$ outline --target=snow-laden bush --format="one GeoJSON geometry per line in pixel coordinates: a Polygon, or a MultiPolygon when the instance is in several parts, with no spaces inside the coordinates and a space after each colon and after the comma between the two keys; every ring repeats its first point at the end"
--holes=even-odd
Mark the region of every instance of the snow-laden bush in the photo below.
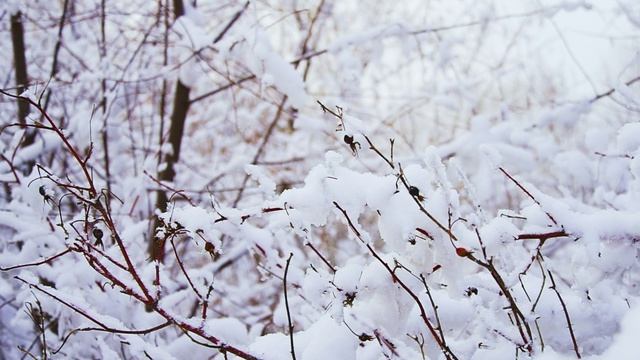
{"type": "MultiPolygon", "coordinates": [[[[461,7],[382,4],[368,7],[354,2],[321,1],[312,9],[296,10],[298,5],[201,2],[69,2],[31,5],[12,0],[1,6],[2,14],[25,14],[32,83],[22,95],[4,86],[0,151],[0,358],[305,359],[634,359],[639,320],[640,161],[636,59],[608,59],[626,64],[606,88],[597,88],[569,48],[569,67],[585,82],[570,92],[577,82],[551,53],[538,50],[538,30],[561,31],[554,21],[571,12],[636,25],[636,17],[623,0],[610,10],[582,2],[563,2],[516,12],[510,3],[466,1],[461,7]],[[169,135],[180,87],[189,89],[181,152],[169,135]],[[14,119],[16,103],[29,104],[30,113],[25,124],[14,119]],[[173,4],[184,4],[184,12],[172,19],[173,4]],[[157,205],[160,195],[166,196],[167,211],[157,205]]],[[[0,68],[12,75],[12,63],[0,62],[0,68]]]]}
{"type": "MultiPolygon", "coordinates": [[[[146,248],[139,245],[146,223],[131,223],[126,217],[116,221],[105,192],[95,189],[90,175],[83,181],[60,178],[43,167],[22,178],[0,220],[13,237],[2,254],[2,264],[19,264],[3,280],[3,298],[11,297],[16,279],[21,285],[16,299],[30,303],[29,312],[9,310],[13,331],[28,333],[36,318],[51,349],[76,356],[116,355],[121,342],[131,346],[130,352],[146,352],[153,358],[181,357],[185,350],[207,341],[218,350],[247,358],[289,359],[291,348],[303,359],[324,358],[494,358],[543,354],[547,351],[587,355],[604,353],[614,340],[621,320],[638,297],[638,258],[637,185],[635,124],[626,124],[597,152],[591,154],[574,150],[593,140],[590,133],[576,143],[557,141],[565,131],[580,131],[576,123],[554,131],[541,120],[504,122],[471,131],[461,141],[427,149],[420,158],[398,160],[392,142],[377,145],[351,124],[358,122],[336,110],[338,140],[345,142],[342,150],[328,152],[323,163],[312,168],[302,185],[275,195],[255,207],[236,209],[223,206],[213,198],[210,206],[177,205],[162,215],[158,237],[167,241],[171,255],[165,264],[144,262],[146,248]],[[353,170],[344,159],[355,155],[376,166],[376,173],[353,170]],[[74,205],[77,213],[71,217],[61,213],[64,200],[74,205]],[[528,181],[540,172],[551,178],[538,184],[528,181]]],[[[266,193],[275,191],[268,177],[255,169],[250,171],[266,193]]],[[[88,165],[79,156],[73,164],[84,171],[88,165]]]]}

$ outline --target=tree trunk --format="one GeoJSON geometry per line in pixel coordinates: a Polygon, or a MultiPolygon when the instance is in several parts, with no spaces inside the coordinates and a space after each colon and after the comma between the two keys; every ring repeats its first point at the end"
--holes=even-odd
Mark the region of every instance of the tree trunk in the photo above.
{"type": "MultiPolygon", "coordinates": [[[[189,99],[190,88],[185,85],[178,79],[176,85],[175,94],[172,113],[170,117],[169,142],[172,147],[172,152],[164,157],[165,168],[158,175],[159,182],[172,182],[175,177],[175,171],[174,166],[179,161],[182,141],[185,124],[190,104],[189,99]]],[[[161,224],[157,216],[153,220],[152,232],[150,238],[149,251],[151,259],[162,262],[164,258],[165,239],[155,237],[156,228],[161,224]]],[[[163,212],[167,211],[168,197],[165,190],[158,189],[155,209],[163,212]]],[[[184,5],[182,0],[174,0],[174,16],[176,19],[184,14],[184,5]]]]}
{"type": "MultiPolygon", "coordinates": [[[[11,32],[13,48],[14,62],[16,82],[16,92],[18,95],[25,91],[28,80],[26,58],[25,53],[24,34],[24,30],[22,22],[22,13],[19,11],[11,16],[11,32]]],[[[29,104],[24,101],[18,101],[18,119],[20,124],[25,125],[26,123],[26,118],[29,113],[29,104]]]]}
{"type": "MultiPolygon", "coordinates": [[[[22,20],[22,13],[19,11],[11,16],[11,33],[13,49],[16,86],[16,93],[19,95],[25,91],[28,83],[28,78],[26,58],[25,53],[24,30],[22,20]]],[[[18,100],[18,122],[26,129],[27,117],[29,113],[29,106],[28,102],[22,100],[18,100]]],[[[21,147],[27,146],[32,144],[34,140],[34,135],[32,131],[26,131],[21,147]]],[[[30,169],[23,169],[26,171],[30,171],[30,169]]]]}

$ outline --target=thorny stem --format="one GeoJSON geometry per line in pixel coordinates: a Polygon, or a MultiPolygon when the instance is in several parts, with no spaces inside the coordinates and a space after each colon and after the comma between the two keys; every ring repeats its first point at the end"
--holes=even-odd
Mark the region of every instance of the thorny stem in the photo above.
{"type": "Polygon", "coordinates": [[[56,350],[52,351],[52,354],[56,354],[61,351],[64,346],[70,337],[75,334],[79,332],[93,331],[114,333],[114,334],[137,335],[143,335],[151,333],[162,329],[173,324],[168,321],[153,327],[145,329],[134,330],[112,329],[107,329],[99,327],[87,327],[74,329],[69,332],[63,339],[62,343],[56,350]]]}
{"type": "Polygon", "coordinates": [[[393,163],[393,147],[394,141],[391,141],[391,160],[389,159],[376,148],[367,135],[364,136],[369,145],[369,148],[375,152],[393,169],[395,169],[395,167],[393,163]]]}
{"type": "MultiPolygon", "coordinates": [[[[184,331],[190,332],[203,338],[215,345],[221,352],[229,352],[241,358],[251,360],[257,360],[258,358],[238,348],[225,344],[218,338],[208,334],[202,329],[194,326],[184,320],[178,319],[161,307],[149,292],[147,287],[141,279],[130,257],[127,249],[116,227],[109,207],[104,206],[100,199],[103,194],[98,192],[95,186],[88,163],[89,158],[84,159],[78,152],[63,132],[41,106],[30,98],[14,95],[0,89],[0,93],[9,97],[26,101],[37,109],[48,123],[51,131],[55,132],[80,168],[87,183],[83,186],[76,186],[70,185],[65,189],[69,191],[73,188],[90,193],[86,199],[77,191],[72,194],[98,213],[111,234],[124,260],[124,269],[134,280],[142,292],[142,295],[127,285],[102,264],[99,259],[87,250],[77,246],[70,248],[72,251],[81,253],[85,258],[88,264],[99,274],[107,279],[124,293],[134,298],[147,306],[170,322],[184,331]]],[[[86,312],[37,285],[29,283],[21,278],[16,278],[32,288],[44,293],[106,330],[114,330],[93,317],[86,312]]],[[[43,263],[53,260],[52,257],[41,261],[43,263]]],[[[22,264],[28,266],[37,265],[34,263],[22,264]]],[[[116,261],[112,259],[108,260],[118,265],[116,261]]],[[[61,257],[64,252],[53,257],[61,257]]]]}
{"type": "MultiPolygon", "coordinates": [[[[420,201],[419,196],[411,196],[414,201],[418,206],[421,212],[427,216],[431,221],[448,235],[453,241],[458,241],[458,238],[453,234],[452,230],[446,227],[431,214],[424,206],[420,201]]],[[[400,172],[398,176],[408,193],[409,192],[410,186],[406,179],[401,165],[399,163],[399,168],[400,172]]]]}
{"type": "Polygon", "coordinates": [[[285,305],[287,316],[289,331],[290,349],[292,360],[296,360],[295,350],[294,343],[294,329],[292,323],[289,305],[287,287],[287,279],[290,262],[292,257],[293,257],[293,253],[290,253],[286,263],[283,279],[284,296],[285,300],[285,305]]]}
{"type": "MultiPolygon", "coordinates": [[[[523,341],[522,345],[530,354],[533,350],[531,341],[533,339],[530,327],[525,317],[520,310],[516,302],[501,276],[493,264],[493,258],[487,259],[486,250],[478,233],[477,233],[486,262],[476,259],[470,251],[465,257],[466,257],[482,267],[488,270],[500,289],[507,299],[510,309],[514,316],[515,322],[523,341]]],[[[435,218],[423,205],[418,196],[412,196],[414,201],[422,212],[437,226],[448,235],[453,242],[458,240],[450,228],[446,227],[435,218]]],[[[521,240],[530,239],[540,239],[542,244],[546,239],[567,236],[568,234],[563,230],[544,234],[524,234],[517,238],[521,240]]],[[[539,201],[525,188],[516,180],[502,168],[499,169],[537,204],[542,207],[539,201]]],[[[399,163],[399,168],[398,178],[402,183],[408,192],[410,186],[402,170],[402,166],[399,163]]],[[[394,165],[367,139],[370,143],[370,148],[376,152],[393,169],[395,169],[394,165]]],[[[360,234],[348,217],[345,211],[340,208],[336,202],[333,202],[347,218],[349,225],[359,239],[360,234]]],[[[342,121],[342,115],[329,110],[324,105],[320,103],[324,111],[328,111],[333,115],[342,121]]],[[[559,225],[550,213],[545,212],[549,219],[556,225],[559,225]]]]}
{"type": "Polygon", "coordinates": [[[504,294],[509,304],[509,307],[514,317],[515,321],[523,342],[522,346],[523,346],[530,352],[533,350],[531,346],[532,334],[530,327],[525,317],[519,308],[509,289],[499,273],[493,264],[493,259],[489,258],[486,262],[480,260],[473,256],[473,254],[469,252],[465,257],[466,257],[482,267],[488,270],[503,294],[504,294]]]}
{"type": "MultiPolygon", "coordinates": [[[[492,259],[489,259],[485,262],[481,261],[476,258],[469,252],[466,257],[488,270],[507,299],[523,341],[523,345],[529,352],[533,351],[531,343],[532,335],[530,327],[526,319],[518,307],[516,302],[504,281],[493,264],[492,259]]],[[[457,237],[453,233],[451,228],[445,226],[432,215],[423,205],[419,196],[412,196],[412,198],[422,213],[426,215],[433,223],[449,236],[451,241],[458,241],[457,237]]],[[[343,213],[347,220],[349,225],[359,239],[364,243],[359,232],[351,221],[346,212],[334,200],[334,205],[343,213]]],[[[435,332],[435,330],[426,317],[424,320],[443,351],[447,348],[443,341],[435,332]]],[[[410,192],[410,186],[404,174],[401,164],[398,164],[399,170],[397,176],[407,191],[410,192]]],[[[394,164],[389,161],[367,138],[371,149],[375,151],[392,169],[395,169],[394,164]]],[[[499,169],[513,181],[539,205],[541,204],[520,184],[501,168],[499,169]]],[[[395,275],[385,262],[375,254],[374,255],[391,273],[395,281],[397,279],[403,288],[412,294],[395,275]]],[[[323,111],[328,112],[340,120],[343,120],[342,114],[336,113],[327,108],[322,103],[318,102],[322,107],[323,111]]],[[[557,223],[550,214],[547,214],[553,223],[557,225],[557,223]]],[[[373,253],[373,249],[367,244],[368,249],[373,253]]],[[[483,254],[486,259],[486,252],[483,246],[483,254]]]]}
{"type": "MultiPolygon", "coordinates": [[[[541,203],[522,185],[506,171],[501,167],[499,167],[499,170],[506,176],[519,188],[530,198],[542,209],[543,207],[541,203]]],[[[554,225],[558,225],[557,221],[555,219],[550,213],[545,210],[543,210],[548,218],[552,221],[554,225]]]]}
{"type": "Polygon", "coordinates": [[[445,344],[428,318],[426,311],[421,301],[414,291],[399,278],[392,269],[378,254],[369,243],[366,243],[357,229],[346,211],[335,201],[333,203],[338,210],[343,214],[349,225],[349,226],[356,236],[367,248],[371,254],[387,271],[391,276],[394,282],[397,282],[410,297],[414,300],[418,307],[420,312],[420,316],[438,345],[447,359],[456,360],[458,359],[448,346],[445,344]]]}
{"type": "Polygon", "coordinates": [[[315,254],[317,254],[323,262],[327,265],[333,273],[336,273],[336,269],[335,268],[309,241],[305,245],[311,248],[315,254]]]}
{"type": "Polygon", "coordinates": [[[573,329],[572,323],[565,303],[558,290],[557,289],[555,281],[553,276],[550,270],[547,270],[552,284],[550,288],[555,292],[561,304],[567,323],[573,345],[574,351],[578,359],[582,358],[581,357],[575,335],[573,329]]]}
{"type": "Polygon", "coordinates": [[[538,254],[536,257],[538,264],[539,264],[542,278],[542,283],[536,299],[533,304],[531,310],[532,313],[535,312],[535,309],[538,303],[541,298],[544,288],[544,286],[546,282],[546,277],[544,269],[542,263],[541,259],[541,255],[538,254]]]}
{"type": "Polygon", "coordinates": [[[424,286],[430,302],[434,312],[434,314],[436,321],[437,329],[440,334],[442,341],[442,342],[446,347],[446,341],[444,333],[444,330],[441,323],[438,311],[438,307],[435,303],[431,294],[431,292],[427,284],[425,277],[421,274],[420,273],[420,278],[424,286]]]}
{"type": "Polygon", "coordinates": [[[181,270],[188,282],[190,286],[200,301],[202,302],[206,301],[204,299],[198,290],[195,286],[187,272],[179,255],[176,248],[173,238],[169,240],[178,264],[181,270]]]}
{"type": "Polygon", "coordinates": [[[12,266],[6,267],[7,268],[0,267],[0,271],[8,271],[26,267],[36,266],[44,264],[48,264],[52,262],[54,260],[65,255],[70,252],[71,252],[71,249],[67,249],[57,254],[41,260],[29,263],[20,264],[12,266]]]}
{"type": "Polygon", "coordinates": [[[569,234],[563,230],[559,231],[557,231],[546,233],[519,234],[516,238],[516,240],[521,240],[538,239],[542,241],[543,242],[547,240],[548,239],[554,238],[567,237],[571,235],[569,234]]]}
{"type": "MultiPolygon", "coordinates": [[[[601,99],[612,95],[616,90],[616,88],[611,88],[611,89],[603,93],[597,95],[591,99],[590,98],[589,103],[593,103],[601,99]]],[[[640,76],[638,76],[626,82],[625,83],[626,86],[630,86],[636,82],[640,81],[640,76]]]]}
{"type": "Polygon", "coordinates": [[[21,99],[27,102],[38,110],[47,121],[52,130],[58,136],[79,166],[87,182],[86,188],[88,189],[91,201],[91,205],[103,218],[108,228],[112,231],[113,237],[127,265],[128,271],[148,299],[151,300],[152,298],[145,285],[142,281],[134,265],[130,258],[127,250],[117,231],[110,212],[103,206],[98,197],[98,192],[95,187],[94,182],[87,165],[87,159],[83,159],[67,137],[43,108],[40,104],[27,97],[14,95],[6,92],[0,89],[0,93],[6,96],[16,99],[21,99]]]}
{"type": "MultiPolygon", "coordinates": [[[[160,307],[156,301],[149,301],[122,282],[105,267],[100,262],[96,257],[78,247],[76,250],[82,252],[88,262],[98,273],[106,278],[116,286],[120,288],[123,293],[133,297],[139,301],[149,306],[157,313],[163,317],[169,322],[177,326],[183,330],[193,333],[207,340],[213,344],[221,351],[227,351],[247,360],[258,360],[258,358],[244,351],[229,345],[224,344],[221,340],[211,335],[206,334],[203,329],[194,326],[169,314],[164,308],[160,307]]],[[[30,287],[46,294],[106,330],[112,330],[112,328],[99,321],[84,311],[67,302],[54,294],[37,285],[28,282],[18,277],[15,277],[30,287]]]]}

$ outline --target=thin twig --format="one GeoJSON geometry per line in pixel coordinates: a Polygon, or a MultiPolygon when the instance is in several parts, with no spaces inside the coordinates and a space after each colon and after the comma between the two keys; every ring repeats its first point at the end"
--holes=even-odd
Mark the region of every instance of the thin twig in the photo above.
{"type": "Polygon", "coordinates": [[[378,254],[371,246],[371,245],[365,242],[360,233],[355,227],[348,214],[335,200],[333,203],[338,210],[344,215],[351,229],[361,242],[364,243],[371,254],[387,271],[391,276],[394,282],[398,283],[415,302],[419,309],[421,318],[429,330],[432,336],[447,359],[455,360],[459,359],[451,350],[443,341],[429,320],[424,307],[420,299],[411,288],[407,285],[396,275],[394,271],[378,254]]]}
{"type": "Polygon", "coordinates": [[[581,357],[578,346],[573,329],[572,323],[565,303],[557,289],[555,281],[553,276],[550,270],[547,270],[552,284],[550,288],[555,292],[560,302],[563,309],[568,326],[571,338],[573,345],[574,351],[578,359],[582,358],[581,357]]]}
{"type": "Polygon", "coordinates": [[[290,253],[286,263],[283,280],[284,285],[284,289],[285,305],[287,315],[289,331],[290,345],[290,349],[292,360],[296,360],[295,350],[294,343],[294,329],[292,323],[289,305],[287,289],[287,279],[288,271],[291,259],[293,257],[293,253],[290,253]]]}
{"type": "Polygon", "coordinates": [[[525,240],[538,239],[542,241],[546,241],[547,239],[565,237],[571,236],[568,233],[563,230],[559,230],[561,231],[557,231],[546,233],[535,233],[521,234],[516,237],[516,240],[525,240]]]}
{"type": "Polygon", "coordinates": [[[28,263],[20,264],[4,268],[0,266],[0,271],[7,271],[26,267],[35,266],[41,265],[47,263],[47,264],[60,257],[72,251],[70,250],[72,249],[67,249],[57,254],[39,261],[28,263]]]}
{"type": "Polygon", "coordinates": [[[307,242],[305,245],[309,247],[313,250],[313,252],[317,254],[324,263],[330,268],[333,273],[336,273],[336,269],[335,268],[310,242],[307,242]]]}
{"type": "Polygon", "coordinates": [[[170,238],[170,243],[174,252],[177,262],[180,268],[188,282],[190,286],[200,301],[204,302],[204,299],[198,290],[195,286],[187,272],[180,258],[175,245],[173,238],[170,238]]]}
{"type": "Polygon", "coordinates": [[[57,354],[64,346],[70,337],[75,334],[79,332],[93,331],[114,333],[115,334],[132,334],[143,335],[151,333],[162,329],[172,324],[170,321],[168,321],[153,327],[145,329],[133,330],[111,329],[107,329],[95,327],[87,327],[74,329],[69,332],[63,339],[62,343],[56,350],[52,351],[52,354],[57,354]]]}
{"type": "MultiPolygon", "coordinates": [[[[589,103],[593,103],[601,99],[612,95],[616,90],[616,88],[611,88],[611,89],[603,93],[597,95],[591,99],[590,98],[589,103]]],[[[626,82],[625,83],[626,86],[629,86],[636,82],[640,81],[640,76],[638,76],[626,82]]]]}
{"type": "MultiPolygon", "coordinates": [[[[505,170],[501,167],[499,167],[499,170],[506,176],[518,187],[530,198],[541,208],[543,208],[542,204],[522,185],[505,170]]],[[[554,225],[558,225],[557,221],[555,219],[550,213],[543,209],[548,218],[552,221],[554,225]]]]}

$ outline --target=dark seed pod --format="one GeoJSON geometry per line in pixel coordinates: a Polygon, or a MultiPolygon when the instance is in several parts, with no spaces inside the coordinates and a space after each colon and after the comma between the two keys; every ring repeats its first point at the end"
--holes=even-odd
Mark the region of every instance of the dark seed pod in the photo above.
{"type": "Polygon", "coordinates": [[[409,189],[409,194],[415,197],[418,196],[420,192],[418,188],[414,186],[410,186],[409,189]]]}
{"type": "Polygon", "coordinates": [[[210,242],[206,242],[204,247],[206,252],[213,254],[215,251],[215,246],[210,242]]]}
{"type": "Polygon", "coordinates": [[[354,301],[356,297],[356,293],[354,292],[348,292],[345,294],[345,298],[343,301],[343,305],[346,306],[352,306],[354,301]]]}
{"type": "Polygon", "coordinates": [[[98,228],[94,228],[92,232],[93,235],[96,240],[101,240],[103,236],[103,232],[102,230],[98,228]]]}
{"type": "Polygon", "coordinates": [[[344,137],[344,141],[345,143],[350,145],[353,144],[354,138],[353,140],[353,136],[349,135],[345,135],[344,137]]]}
{"type": "Polygon", "coordinates": [[[478,293],[478,289],[474,287],[468,287],[465,292],[465,296],[469,297],[473,295],[477,295],[478,293]]]}
{"type": "Polygon", "coordinates": [[[39,187],[39,194],[42,196],[46,196],[46,193],[45,186],[43,185],[39,187]]]}

